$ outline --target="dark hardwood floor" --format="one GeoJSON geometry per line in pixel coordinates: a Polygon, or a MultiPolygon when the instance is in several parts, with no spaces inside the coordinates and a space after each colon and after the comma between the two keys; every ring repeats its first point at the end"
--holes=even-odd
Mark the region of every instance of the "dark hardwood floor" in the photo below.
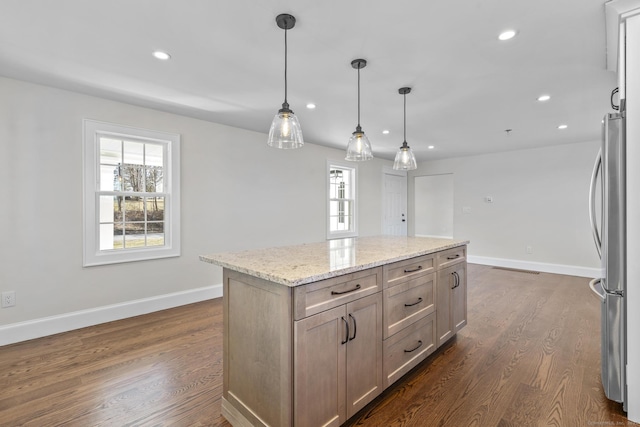
{"type": "MultiPolygon", "coordinates": [[[[468,324],[458,335],[405,377],[387,390],[346,424],[350,426],[617,426],[638,425],[627,420],[621,406],[605,399],[600,382],[599,301],[588,291],[588,279],[542,273],[538,275],[503,270],[470,264],[468,275],[468,324]]],[[[222,387],[222,300],[213,300],[8,346],[0,347],[0,426],[230,426],[219,413],[222,387]]]]}

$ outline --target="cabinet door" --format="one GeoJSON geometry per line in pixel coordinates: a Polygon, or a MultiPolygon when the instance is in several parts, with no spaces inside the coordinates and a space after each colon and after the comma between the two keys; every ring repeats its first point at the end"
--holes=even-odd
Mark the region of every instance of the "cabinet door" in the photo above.
{"type": "Polygon", "coordinates": [[[446,268],[439,271],[437,277],[437,295],[436,314],[437,346],[439,347],[445,342],[452,337],[454,333],[451,309],[451,304],[452,290],[456,282],[454,274],[455,267],[451,268],[446,268]]]}
{"type": "Polygon", "coordinates": [[[454,333],[458,332],[461,328],[465,326],[467,322],[467,278],[466,274],[467,268],[467,263],[461,263],[456,266],[454,272],[454,277],[455,281],[451,299],[452,322],[454,333]]]}
{"type": "MultiPolygon", "coordinates": [[[[346,421],[345,401],[346,373],[345,374],[348,337],[354,333],[348,333],[347,326],[349,319],[346,312],[345,305],[294,322],[294,426],[338,426],[346,421]]],[[[365,329],[365,322],[361,322],[362,328],[365,329]]]]}
{"type": "Polygon", "coordinates": [[[347,345],[346,391],[347,419],[352,416],[382,392],[383,388],[382,349],[382,294],[378,293],[347,304],[347,314],[350,325],[350,332],[349,341],[347,345]]]}

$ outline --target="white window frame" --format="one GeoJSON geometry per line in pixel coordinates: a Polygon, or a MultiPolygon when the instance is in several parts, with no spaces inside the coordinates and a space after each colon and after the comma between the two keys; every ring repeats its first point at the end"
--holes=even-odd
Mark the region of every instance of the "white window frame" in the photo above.
{"type": "Polygon", "coordinates": [[[327,160],[326,177],[326,220],[327,240],[354,237],[358,237],[358,168],[356,164],[332,160],[327,160]],[[331,226],[330,221],[331,217],[330,210],[330,203],[332,199],[330,197],[330,172],[333,168],[348,169],[352,171],[352,182],[351,184],[353,192],[352,202],[353,214],[353,229],[349,231],[331,231],[331,226]]]}
{"type": "Polygon", "coordinates": [[[84,197],[83,204],[84,240],[83,267],[181,256],[180,255],[180,135],[85,119],[83,123],[83,159],[84,163],[83,190],[84,197]],[[165,163],[163,174],[165,178],[163,191],[165,200],[164,222],[164,245],[114,250],[100,250],[99,241],[100,224],[99,217],[99,182],[100,166],[99,137],[104,135],[138,141],[145,141],[162,144],[165,151],[165,163]]]}

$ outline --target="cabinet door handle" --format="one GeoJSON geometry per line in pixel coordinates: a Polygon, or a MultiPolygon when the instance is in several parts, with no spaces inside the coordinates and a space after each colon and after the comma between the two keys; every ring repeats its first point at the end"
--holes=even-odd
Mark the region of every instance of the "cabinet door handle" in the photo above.
{"type": "Polygon", "coordinates": [[[405,349],[404,352],[406,353],[410,353],[415,351],[421,347],[423,343],[420,339],[418,342],[418,345],[414,348],[409,350],[405,349]]]}
{"type": "Polygon", "coordinates": [[[421,303],[424,300],[420,297],[419,297],[417,302],[410,304],[406,304],[405,302],[404,306],[406,307],[409,307],[414,306],[421,303]]]}
{"type": "Polygon", "coordinates": [[[348,341],[350,341],[356,338],[357,330],[357,325],[355,317],[350,314],[349,313],[349,318],[353,320],[353,336],[348,338],[348,341]]]}
{"type": "Polygon", "coordinates": [[[458,287],[459,285],[459,277],[456,271],[451,273],[452,275],[454,280],[454,284],[451,289],[454,289],[458,287]]]}
{"type": "Polygon", "coordinates": [[[417,267],[418,268],[407,270],[408,269],[404,269],[404,273],[409,273],[418,271],[422,269],[422,266],[421,265],[417,267]]]}
{"type": "Polygon", "coordinates": [[[453,256],[448,256],[447,259],[450,260],[456,259],[460,257],[460,254],[456,254],[453,256]]]}
{"type": "Polygon", "coordinates": [[[349,340],[349,324],[347,320],[343,317],[341,317],[342,321],[345,323],[346,329],[346,339],[343,341],[341,341],[341,344],[346,344],[349,340]]]}
{"type": "Polygon", "coordinates": [[[349,290],[343,291],[333,291],[332,290],[331,295],[339,295],[348,293],[353,292],[360,289],[362,285],[358,284],[355,287],[355,288],[349,290]]]}

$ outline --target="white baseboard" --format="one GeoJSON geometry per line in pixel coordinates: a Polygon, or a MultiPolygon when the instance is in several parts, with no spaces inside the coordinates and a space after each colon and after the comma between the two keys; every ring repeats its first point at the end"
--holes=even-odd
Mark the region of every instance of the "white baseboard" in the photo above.
{"type": "Polygon", "coordinates": [[[6,345],[46,336],[131,317],[211,299],[222,297],[222,284],[200,288],[121,303],[47,317],[0,326],[0,346],[6,345]]]}
{"type": "Polygon", "coordinates": [[[453,236],[449,235],[435,235],[419,234],[415,234],[415,237],[421,237],[434,238],[438,238],[453,239],[453,236]]]}
{"type": "Polygon", "coordinates": [[[468,255],[466,260],[470,263],[493,266],[536,271],[550,273],[592,278],[604,277],[602,269],[585,267],[545,263],[526,261],[488,257],[468,255]]]}

